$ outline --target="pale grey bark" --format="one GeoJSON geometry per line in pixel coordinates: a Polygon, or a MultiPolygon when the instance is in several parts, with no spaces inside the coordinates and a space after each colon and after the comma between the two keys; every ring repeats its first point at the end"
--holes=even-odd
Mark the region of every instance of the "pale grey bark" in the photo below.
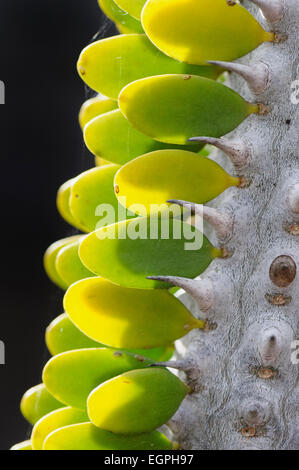
{"type": "MultiPolygon", "coordinates": [[[[299,156],[298,152],[299,126],[298,105],[291,102],[291,83],[299,77],[298,37],[299,0],[284,0],[285,11],[283,19],[272,25],[266,22],[259,9],[248,1],[242,2],[268,30],[275,30],[288,39],[278,44],[264,44],[248,56],[237,61],[250,66],[262,61],[269,69],[268,84],[264,92],[255,97],[243,80],[231,72],[230,85],[249,101],[263,103],[270,110],[266,116],[253,115],[228,137],[248,146],[250,156],[245,168],[236,171],[225,154],[217,149],[212,157],[230,171],[243,176],[251,183],[247,189],[231,188],[210,204],[231,215],[234,221],[233,233],[225,246],[232,255],[229,259],[215,260],[201,278],[212,280],[214,295],[212,305],[207,311],[201,311],[193,297],[181,291],[179,297],[194,314],[217,323],[217,329],[210,331],[193,331],[178,344],[179,357],[196,361],[200,370],[198,390],[186,398],[171,425],[176,438],[183,449],[299,449],[299,365],[291,363],[291,342],[299,338],[299,272],[289,287],[279,288],[270,281],[269,270],[274,259],[281,255],[290,255],[299,267],[299,216],[298,195],[294,189],[299,182],[299,156]]],[[[208,234],[214,243],[220,245],[211,229],[208,234]]]]}

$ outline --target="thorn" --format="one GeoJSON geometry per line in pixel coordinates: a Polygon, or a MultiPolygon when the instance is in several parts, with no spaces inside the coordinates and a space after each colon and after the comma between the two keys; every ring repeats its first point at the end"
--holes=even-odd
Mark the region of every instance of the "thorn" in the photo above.
{"type": "Polygon", "coordinates": [[[247,84],[250,89],[254,94],[258,95],[264,92],[268,84],[269,80],[269,69],[263,62],[259,62],[251,66],[244,65],[239,63],[232,62],[216,61],[208,61],[208,63],[221,67],[229,71],[236,73],[246,80],[247,84]]]}
{"type": "Polygon", "coordinates": [[[261,10],[265,18],[271,23],[275,23],[279,21],[283,18],[284,14],[284,6],[282,0],[249,0],[253,3],[258,6],[261,10]]]}
{"type": "Polygon", "coordinates": [[[289,208],[293,214],[294,213],[295,215],[299,215],[299,183],[297,183],[292,186],[291,187],[288,196],[287,201],[289,208]]]}
{"type": "Polygon", "coordinates": [[[182,207],[187,207],[191,208],[192,213],[201,217],[206,221],[211,224],[216,232],[218,238],[222,241],[227,240],[231,236],[233,229],[233,221],[231,217],[227,214],[222,213],[218,210],[210,207],[181,200],[177,200],[168,200],[167,203],[177,204],[182,207]]]}
{"type": "Polygon", "coordinates": [[[235,167],[239,169],[244,167],[248,160],[249,155],[249,151],[246,145],[240,140],[231,140],[224,138],[202,137],[194,137],[187,140],[191,141],[195,141],[204,143],[212,145],[223,151],[231,160],[235,167]]]}
{"type": "Polygon", "coordinates": [[[259,348],[259,353],[261,357],[263,365],[268,366],[274,363],[278,358],[281,353],[282,347],[282,341],[280,332],[277,328],[273,327],[265,330],[261,333],[259,343],[258,350],[259,348]]]}
{"type": "Polygon", "coordinates": [[[171,276],[148,276],[147,279],[155,280],[168,283],[181,288],[191,295],[197,302],[200,310],[202,311],[206,311],[210,309],[213,303],[214,299],[214,295],[212,281],[208,279],[191,279],[179,277],[171,276]]]}

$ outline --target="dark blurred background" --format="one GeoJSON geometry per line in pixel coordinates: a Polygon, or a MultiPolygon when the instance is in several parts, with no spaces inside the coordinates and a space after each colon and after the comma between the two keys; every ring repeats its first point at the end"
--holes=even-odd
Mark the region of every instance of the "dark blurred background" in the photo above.
{"type": "Polygon", "coordinates": [[[62,183],[93,165],[93,159],[84,147],[81,133],[77,121],[78,110],[88,93],[76,72],[76,62],[81,49],[89,43],[97,32],[109,34],[114,30],[105,21],[95,0],[0,0],[0,79],[6,84],[6,105],[0,105],[1,231],[1,244],[0,271],[1,275],[0,336],[6,347],[6,365],[0,365],[0,449],[4,450],[30,436],[30,428],[19,412],[19,403],[24,391],[41,382],[41,370],[48,357],[44,342],[44,331],[50,321],[62,312],[62,292],[50,283],[43,271],[42,260],[45,249],[55,240],[74,233],[58,215],[55,203],[57,189],[62,183]]]}

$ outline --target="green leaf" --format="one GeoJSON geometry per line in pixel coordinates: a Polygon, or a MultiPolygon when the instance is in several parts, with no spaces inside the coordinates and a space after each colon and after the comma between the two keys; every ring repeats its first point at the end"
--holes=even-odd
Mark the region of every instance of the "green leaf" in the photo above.
{"type": "Polygon", "coordinates": [[[85,143],[90,151],[94,154],[102,157],[111,162],[121,165],[145,153],[156,150],[170,148],[185,148],[191,151],[197,152],[202,146],[194,143],[185,146],[171,145],[156,141],[135,129],[123,115],[120,110],[116,110],[98,117],[87,124],[84,130],[84,137],[85,143]]]}
{"type": "Polygon", "coordinates": [[[66,314],[62,314],[50,323],[46,331],[46,345],[51,355],[54,356],[64,352],[78,349],[97,348],[103,347],[104,345],[95,341],[94,341],[83,333],[74,325],[66,314]]]}
{"type": "Polygon", "coordinates": [[[249,12],[243,7],[237,3],[231,5],[225,0],[149,0],[143,9],[141,17],[143,27],[150,40],[162,51],[175,59],[194,64],[204,64],[209,60],[231,61],[243,56],[255,49],[264,41],[274,41],[274,34],[266,32],[249,12]]]}
{"type": "Polygon", "coordinates": [[[58,211],[63,219],[69,224],[78,229],[84,231],[83,229],[74,218],[70,210],[70,206],[69,202],[71,193],[71,188],[75,181],[75,178],[73,178],[64,183],[59,189],[57,193],[57,197],[56,202],[58,211]]]}
{"type": "Polygon", "coordinates": [[[90,99],[83,103],[80,110],[79,115],[79,122],[82,130],[84,129],[85,125],[89,122],[94,118],[100,115],[118,108],[117,102],[102,95],[99,94],[95,97],[90,99]]]}
{"type": "Polygon", "coordinates": [[[68,407],[66,407],[54,411],[40,419],[35,425],[33,429],[31,437],[32,445],[32,450],[38,451],[43,450],[43,445],[46,439],[52,432],[64,427],[75,424],[84,423],[89,421],[86,411],[84,411],[68,407]]]}
{"type": "Polygon", "coordinates": [[[144,434],[131,436],[117,435],[103,430],[96,427],[90,423],[85,423],[66,427],[53,432],[46,440],[44,446],[44,450],[94,450],[115,450],[119,451],[126,450],[169,450],[173,449],[171,442],[162,434],[157,431],[144,434]]]}
{"type": "Polygon", "coordinates": [[[58,274],[68,287],[72,284],[82,279],[87,278],[93,276],[93,275],[82,263],[79,257],[78,250],[79,252],[79,245],[82,238],[79,238],[78,240],[64,247],[58,252],[55,263],[55,266],[58,274]]]}
{"type": "Polygon", "coordinates": [[[152,431],[166,423],[175,413],[188,392],[187,386],[178,378],[167,370],[160,368],[147,368],[149,369],[136,370],[123,374],[103,384],[94,390],[88,398],[88,413],[91,421],[98,427],[105,430],[120,434],[137,434],[152,431]]]}
{"type": "Polygon", "coordinates": [[[140,22],[118,7],[116,3],[112,0],[98,0],[99,5],[104,14],[111,20],[116,23],[117,27],[123,32],[130,33],[142,33],[143,29],[140,22]]]}
{"type": "Polygon", "coordinates": [[[118,351],[106,348],[99,348],[95,349],[83,349],[65,352],[54,357],[46,364],[43,373],[43,381],[50,393],[60,401],[70,406],[81,409],[85,409],[87,398],[91,391],[100,384],[124,372],[134,369],[142,368],[152,363],[152,361],[137,357],[132,354],[118,351]]]}
{"type": "Polygon", "coordinates": [[[221,256],[221,252],[213,246],[205,236],[195,228],[176,219],[169,219],[158,220],[154,218],[137,218],[130,221],[126,221],[100,229],[90,234],[83,239],[79,249],[79,256],[86,267],[96,274],[115,283],[126,287],[147,288],[170,288],[169,284],[147,279],[147,276],[169,275],[193,278],[205,271],[215,257],[221,256]]]}
{"type": "Polygon", "coordinates": [[[69,202],[71,212],[74,218],[77,222],[86,232],[90,232],[98,228],[115,223],[116,220],[123,220],[134,217],[136,215],[125,210],[119,205],[113,189],[114,176],[120,167],[119,166],[111,164],[90,169],[78,176],[72,186],[69,202]]]}
{"type": "Polygon", "coordinates": [[[23,415],[28,422],[33,425],[38,421],[44,416],[49,413],[64,406],[64,405],[51,395],[46,388],[44,384],[40,384],[28,390],[23,396],[21,402],[20,408],[23,415]]]}
{"type": "Polygon", "coordinates": [[[80,76],[89,87],[113,99],[117,99],[122,89],[128,84],[139,79],[156,75],[181,73],[199,75],[212,79],[216,79],[224,70],[219,67],[206,65],[202,66],[190,65],[174,60],[161,52],[154,46],[144,34],[130,34],[111,37],[94,42],[86,47],[81,53],[78,61],[77,68],[80,76]]]}
{"type": "Polygon", "coordinates": [[[204,203],[216,197],[229,187],[240,183],[240,179],[232,176],[225,172],[223,168],[213,161],[190,152],[179,150],[161,150],[144,155],[124,165],[117,173],[115,177],[115,186],[120,202],[125,201],[126,207],[136,204],[136,214],[141,215],[154,214],[160,209],[154,210],[154,204],[160,205],[165,204],[168,199],[179,199],[197,203],[204,203]]]}
{"type": "Polygon", "coordinates": [[[121,92],[119,98],[119,105],[122,112],[134,127],[149,136],[163,142],[175,144],[185,144],[189,138],[196,136],[205,136],[220,137],[232,131],[247,117],[251,114],[259,111],[258,105],[253,105],[247,102],[237,93],[231,89],[217,82],[202,77],[181,75],[162,75],[138,80],[128,85],[121,92]]]}
{"type": "Polygon", "coordinates": [[[95,340],[116,348],[134,349],[138,348],[147,349],[170,345],[177,339],[185,335],[194,328],[204,328],[206,323],[193,317],[183,304],[175,297],[166,290],[160,289],[129,289],[118,286],[100,278],[92,278],[78,282],[70,287],[64,298],[65,309],[71,319],[77,327],[87,335],[95,340]]]}
{"type": "MultiPolygon", "coordinates": [[[[68,351],[79,349],[96,348],[104,347],[104,344],[94,341],[77,328],[69,318],[67,314],[62,314],[53,321],[48,327],[46,331],[46,342],[48,349],[52,356],[68,351]]],[[[174,346],[170,344],[170,346],[144,350],[142,349],[135,349],[126,352],[129,352],[143,356],[158,362],[170,360],[174,352],[174,346]]]]}
{"type": "Polygon", "coordinates": [[[70,244],[80,239],[82,235],[76,235],[74,236],[68,237],[60,240],[50,245],[50,246],[46,251],[44,255],[44,268],[50,280],[64,290],[68,289],[68,284],[61,278],[57,271],[56,266],[56,260],[59,253],[61,249],[70,244]]]}
{"type": "Polygon", "coordinates": [[[137,19],[140,19],[141,13],[145,3],[146,3],[146,0],[115,0],[115,2],[120,8],[128,13],[132,16],[137,19]]]}

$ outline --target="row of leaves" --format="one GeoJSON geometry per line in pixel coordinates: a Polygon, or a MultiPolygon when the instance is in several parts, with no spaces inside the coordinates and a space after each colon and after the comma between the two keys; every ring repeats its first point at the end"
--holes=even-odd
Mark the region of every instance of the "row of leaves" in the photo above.
{"type": "Polygon", "coordinates": [[[123,34],[93,43],[83,50],[78,61],[78,72],[82,78],[98,95],[83,105],[79,117],[86,145],[97,158],[98,166],[65,183],[58,191],[57,208],[65,220],[87,235],[77,235],[54,243],[45,254],[44,265],[50,279],[67,292],[64,299],[65,314],[57,318],[47,329],[46,343],[53,357],[45,366],[42,384],[28,391],[22,399],[21,408],[23,414],[34,427],[30,441],[14,448],[42,450],[93,449],[170,449],[174,446],[165,436],[156,430],[174,415],[189,389],[178,377],[155,363],[170,359],[174,351],[173,342],[192,330],[205,328],[205,322],[194,317],[172,293],[169,284],[150,278],[165,275],[193,278],[205,271],[213,259],[223,256],[194,226],[191,232],[203,240],[201,249],[185,250],[187,223],[181,213],[167,221],[168,238],[163,236],[165,225],[164,214],[169,200],[182,200],[204,203],[213,199],[230,187],[240,185],[240,179],[231,175],[209,158],[206,149],[189,139],[195,136],[221,137],[234,129],[246,118],[259,110],[221,82],[222,68],[207,63],[209,59],[233,60],[249,52],[265,41],[274,41],[273,33],[267,33],[239,3],[231,6],[224,0],[99,0],[101,8],[123,34]],[[151,238],[153,218],[156,222],[155,236],[151,238]]]}

